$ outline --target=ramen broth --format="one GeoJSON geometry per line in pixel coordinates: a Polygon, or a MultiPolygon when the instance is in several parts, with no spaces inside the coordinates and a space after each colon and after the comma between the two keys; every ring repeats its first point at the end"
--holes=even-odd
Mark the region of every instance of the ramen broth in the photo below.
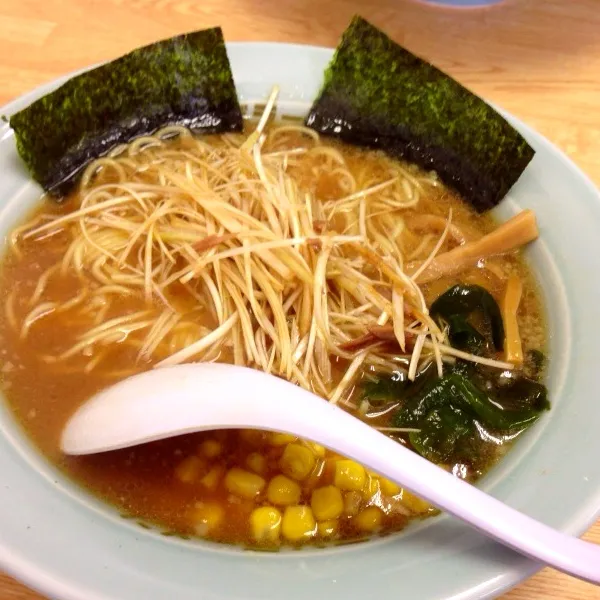
{"type": "MultiPolygon", "coordinates": [[[[0,285],[6,310],[0,311],[0,339],[2,343],[2,388],[17,419],[48,460],[94,494],[113,505],[125,516],[157,525],[167,534],[205,537],[212,540],[249,546],[275,547],[282,543],[292,544],[353,541],[377,533],[382,534],[401,529],[411,519],[434,514],[430,506],[400,488],[322,448],[284,435],[252,431],[225,431],[194,434],[109,453],[80,457],[63,456],[58,446],[61,430],[74,410],[96,392],[129,375],[151,368],[159,359],[168,356],[178,344],[157,348],[151,358],[139,359],[140,342],[147,329],[125,331],[103,350],[88,347],[61,361],[53,359],[72,347],[85,331],[126,315],[142,314],[141,320],[156,321],[161,310],[161,300],[147,300],[142,292],[124,295],[116,289],[109,305],[91,303],[86,314],[85,300],[61,311],[51,307],[77,298],[87,284],[75,272],[53,273],[39,296],[38,303],[48,302],[48,312],[31,321],[25,335],[22,328],[42,274],[60,262],[71,242],[70,233],[64,231],[45,237],[19,239],[17,251],[6,251],[0,285]],[[281,528],[268,529],[278,515],[284,517],[281,528]],[[328,490],[315,495],[316,488],[328,490]]],[[[539,295],[519,252],[485,260],[455,276],[443,277],[421,287],[428,304],[455,283],[484,286],[499,302],[509,275],[516,274],[524,284],[518,315],[519,330],[524,352],[544,348],[545,334],[539,295]]],[[[403,220],[402,247],[407,260],[425,260],[440,238],[441,229],[418,220],[424,214],[446,220],[451,209],[453,226],[475,239],[496,227],[491,217],[479,215],[431,176],[406,165],[408,173],[431,178],[432,184],[425,187],[417,205],[397,212],[403,220]]],[[[320,172],[315,168],[327,160],[326,155],[317,154],[289,162],[288,171],[300,187],[324,202],[347,195],[335,173],[320,172]]],[[[324,139],[321,146],[333,149],[343,157],[348,171],[357,179],[379,181],[386,158],[375,151],[362,150],[324,139]]],[[[374,371],[373,367],[361,368],[340,405],[379,428],[390,427],[389,414],[363,410],[360,381],[374,371]]],[[[214,313],[195,306],[184,288],[171,287],[168,300],[180,312],[198,309],[194,319],[199,329],[216,327],[214,313]]],[[[67,215],[82,203],[78,192],[61,205],[45,200],[32,217],[43,223],[46,215],[67,215]]],[[[292,131],[273,145],[272,152],[303,146],[307,135],[292,131]]],[[[483,471],[466,464],[445,464],[458,476],[474,481],[483,471]]],[[[349,363],[340,357],[333,362],[332,379],[341,380],[349,363]]],[[[235,359],[226,345],[211,359],[230,363],[235,359]]],[[[185,149],[188,140],[177,138],[164,143],[167,150],[185,149]]],[[[506,444],[492,448],[486,467],[492,465],[506,449],[506,444]]],[[[452,248],[457,242],[448,234],[438,252],[452,248]]],[[[222,136],[206,137],[207,143],[225,144],[222,136]]],[[[95,176],[109,182],[112,176],[108,168],[95,176]]],[[[334,229],[347,226],[341,217],[328,225],[334,229]]],[[[402,443],[407,443],[401,432],[388,432],[402,443]]],[[[219,402],[218,398],[198,398],[202,402],[219,402]]]]}

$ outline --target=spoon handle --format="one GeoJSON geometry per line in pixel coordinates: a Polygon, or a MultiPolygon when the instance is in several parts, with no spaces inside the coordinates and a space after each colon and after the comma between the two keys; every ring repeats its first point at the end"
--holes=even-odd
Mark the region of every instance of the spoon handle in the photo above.
{"type": "MultiPolygon", "coordinates": [[[[521,513],[430,462],[343,410],[281,379],[277,379],[267,386],[260,386],[260,400],[248,404],[248,411],[240,417],[245,423],[253,422],[257,428],[269,423],[271,428],[303,436],[357,461],[457,517],[492,538],[528,557],[590,582],[600,584],[600,547],[560,532],[521,513]]],[[[232,386],[243,385],[244,390],[253,389],[253,379],[257,383],[266,376],[261,371],[248,371],[232,386]]]]}
{"type": "Polygon", "coordinates": [[[510,507],[468,483],[454,476],[342,410],[337,414],[323,409],[320,420],[311,424],[312,433],[315,440],[341,454],[352,458],[471,525],[480,531],[524,555],[566,573],[593,583],[600,584],[600,547],[560,532],[510,507]]]}
{"type": "Polygon", "coordinates": [[[520,553],[564,572],[594,583],[600,583],[600,547],[559,532],[517,511],[440,468],[341,409],[305,390],[284,380],[252,369],[222,364],[200,364],[196,363],[163,368],[134,376],[106,389],[83,405],[72,417],[63,431],[61,447],[67,454],[86,454],[131,446],[154,440],[202,430],[236,428],[254,428],[286,432],[317,442],[370,468],[520,553]]]}

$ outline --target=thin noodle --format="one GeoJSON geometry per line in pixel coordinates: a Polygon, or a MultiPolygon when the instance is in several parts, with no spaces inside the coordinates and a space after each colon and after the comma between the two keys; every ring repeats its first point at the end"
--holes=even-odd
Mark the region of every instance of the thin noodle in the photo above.
{"type": "Polygon", "coordinates": [[[425,210],[435,232],[442,228],[428,195],[439,185],[434,174],[417,172],[381,155],[358,154],[359,160],[303,125],[268,125],[273,117],[278,90],[274,89],[253,133],[198,138],[181,126],[170,126],[114,149],[85,168],[71,213],[38,215],[8,238],[15,260],[23,260],[21,242],[44,244],[48,235],[62,249],[39,276],[25,315],[18,314],[16,289],[5,298],[6,322],[25,337],[36,320],[57,313],[67,328],[54,357],[46,353],[40,360],[53,360],[111,377],[134,373],[142,367],[135,364],[118,372],[107,366],[122,343],[142,361],[156,367],[194,360],[223,360],[254,366],[282,376],[333,401],[348,404],[358,377],[366,370],[393,372],[408,363],[408,377],[413,379],[426,361],[434,361],[440,375],[446,362],[459,358],[503,368],[508,364],[462,353],[448,346],[445,333],[429,315],[424,293],[416,280],[451,236],[456,242],[464,233],[453,224],[450,210],[438,242],[412,278],[403,266],[425,253],[433,239],[424,219],[411,231],[410,220],[425,210]],[[365,336],[375,326],[391,328],[401,351],[397,357],[389,353],[389,344],[365,336]],[[78,291],[60,295],[59,278],[74,275],[78,291]]]}

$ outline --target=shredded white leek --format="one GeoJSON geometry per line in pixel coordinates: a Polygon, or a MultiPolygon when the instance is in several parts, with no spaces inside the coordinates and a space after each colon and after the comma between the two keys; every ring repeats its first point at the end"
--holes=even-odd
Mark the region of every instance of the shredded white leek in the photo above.
{"type": "MultiPolygon", "coordinates": [[[[308,128],[288,124],[268,126],[279,92],[275,88],[255,129],[251,133],[198,138],[182,127],[169,127],[119,147],[87,167],[81,179],[78,206],[66,215],[40,215],[10,235],[10,245],[17,259],[22,257],[20,245],[59,235],[66,241],[60,258],[40,276],[30,296],[21,303],[13,290],[6,300],[7,321],[26,338],[37,319],[68,318],[73,327],[64,333],[65,345],[56,355],[39,357],[55,364],[80,359],[86,372],[101,369],[114,347],[125,342],[135,350],[138,363],[131,366],[132,371],[149,364],[157,367],[189,361],[227,360],[278,374],[333,401],[349,405],[352,391],[363,370],[395,371],[399,354],[408,362],[408,377],[412,380],[425,361],[434,360],[441,375],[444,363],[459,358],[507,369],[513,365],[466,354],[447,345],[445,335],[429,315],[425,297],[417,281],[444,246],[463,238],[449,213],[438,242],[411,277],[405,269],[406,235],[418,240],[406,249],[411,260],[427,250],[434,237],[416,237],[403,215],[416,207],[438,185],[434,176],[414,172],[380,155],[374,169],[352,166],[343,152],[308,128]],[[373,340],[366,347],[344,348],[377,326],[391,328],[398,350],[395,356],[386,340],[373,340]],[[74,296],[53,297],[53,281],[76,276],[79,288],[74,296]],[[318,182],[328,180],[332,187],[326,198],[322,197],[318,182]]],[[[442,218],[429,216],[439,230],[442,218]]],[[[117,377],[114,367],[103,374],[117,377]]]]}

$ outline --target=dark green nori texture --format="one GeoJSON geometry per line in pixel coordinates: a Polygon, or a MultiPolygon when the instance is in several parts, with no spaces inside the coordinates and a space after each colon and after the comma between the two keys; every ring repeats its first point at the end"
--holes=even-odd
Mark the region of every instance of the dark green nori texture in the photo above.
{"type": "Polygon", "coordinates": [[[115,145],[152,132],[165,124],[180,124],[203,133],[211,133],[242,130],[243,122],[221,29],[213,28],[178,36],[140,48],[116,60],[72,78],[60,87],[11,117],[10,123],[15,132],[18,151],[33,177],[49,192],[59,198],[70,191],[75,184],[75,176],[87,162],[102,155],[115,145]]]}
{"type": "Polygon", "coordinates": [[[352,144],[382,149],[392,156],[413,162],[428,170],[435,170],[443,182],[454,188],[480,212],[490,209],[502,199],[517,180],[534,155],[534,151],[520,134],[500,115],[482,100],[445,74],[400,46],[361,17],[356,16],[347,29],[326,72],[323,86],[306,119],[306,124],[320,133],[336,136],[352,144]]]}

